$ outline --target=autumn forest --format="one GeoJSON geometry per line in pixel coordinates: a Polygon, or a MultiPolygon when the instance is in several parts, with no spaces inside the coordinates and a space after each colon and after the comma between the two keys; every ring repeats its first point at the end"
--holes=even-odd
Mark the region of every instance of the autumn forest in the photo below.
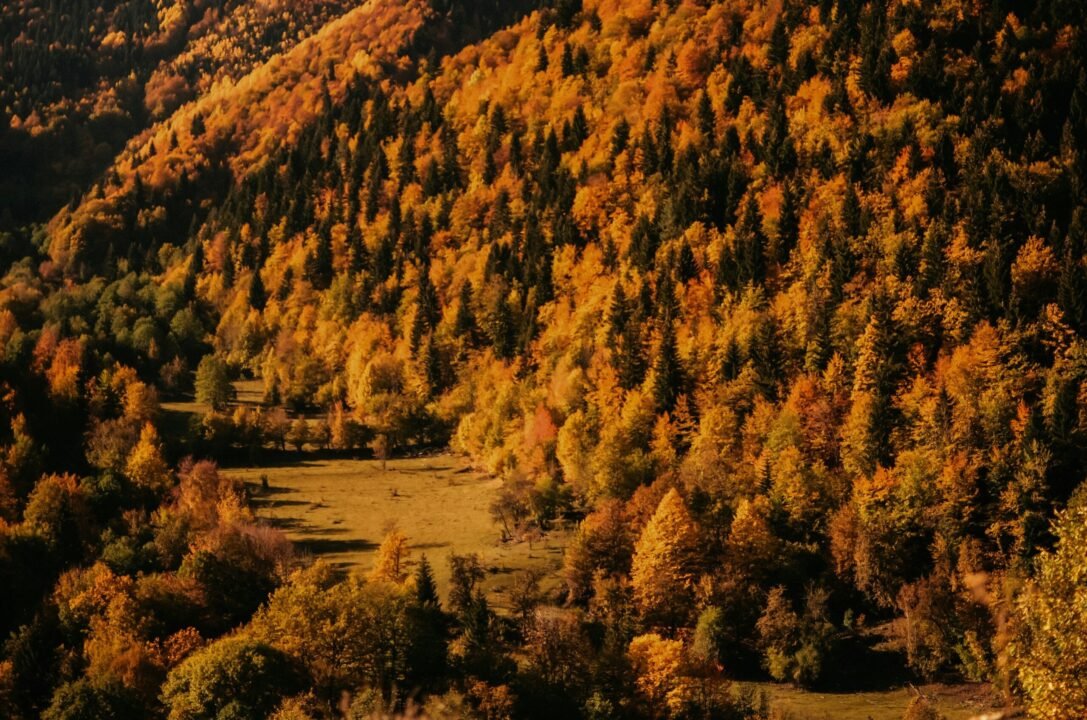
{"type": "Polygon", "coordinates": [[[16,720],[478,718],[803,720],[833,716],[782,707],[775,696],[912,689],[888,720],[959,720],[928,688],[986,698],[975,714],[1067,720],[1087,718],[1087,6],[1074,0],[8,0],[0,4],[0,715],[16,720]],[[513,572],[500,599],[490,588],[495,569],[479,553],[421,547],[391,523],[367,567],[347,569],[296,543],[259,509],[276,488],[243,480],[233,470],[351,459],[377,466],[439,452],[497,482],[485,508],[496,547],[562,542],[554,567],[513,572]]]}

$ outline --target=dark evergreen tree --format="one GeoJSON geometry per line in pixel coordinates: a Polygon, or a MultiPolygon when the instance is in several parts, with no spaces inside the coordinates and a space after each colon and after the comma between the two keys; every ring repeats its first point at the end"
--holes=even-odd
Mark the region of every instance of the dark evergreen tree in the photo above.
{"type": "Polygon", "coordinates": [[[248,304],[254,309],[260,311],[264,309],[266,301],[266,293],[259,268],[255,268],[250,275],[250,280],[247,295],[248,304]]]}
{"type": "Polygon", "coordinates": [[[576,70],[573,50],[569,42],[563,44],[563,49],[561,59],[561,72],[564,77],[570,77],[576,74],[576,70]]]}
{"type": "Polygon", "coordinates": [[[497,357],[506,360],[511,359],[516,348],[517,332],[513,310],[505,296],[500,294],[494,304],[489,315],[486,329],[497,357]]]}
{"type": "Polygon", "coordinates": [[[774,263],[782,264],[788,262],[789,258],[799,239],[800,211],[799,200],[795,186],[793,182],[785,182],[783,189],[783,195],[778,224],[778,229],[773,256],[774,263]]]}
{"type": "Polygon", "coordinates": [[[682,393],[683,377],[678,357],[674,332],[670,321],[660,323],[658,338],[650,374],[652,381],[651,391],[657,408],[662,411],[672,411],[678,396],[682,393]]]}
{"type": "Polygon", "coordinates": [[[741,218],[735,229],[735,238],[734,261],[736,265],[736,281],[741,286],[750,283],[760,283],[765,277],[765,249],[766,241],[762,229],[762,217],[754,193],[749,193],[741,218]]]}
{"type": "Polygon", "coordinates": [[[660,240],[657,229],[652,221],[644,215],[640,215],[632,232],[628,254],[631,263],[639,269],[646,270],[652,266],[660,240]]]}
{"type": "Polygon", "coordinates": [[[333,259],[330,232],[320,231],[313,246],[305,260],[305,277],[315,289],[322,290],[327,289],[331,283],[333,274],[333,259]]]}

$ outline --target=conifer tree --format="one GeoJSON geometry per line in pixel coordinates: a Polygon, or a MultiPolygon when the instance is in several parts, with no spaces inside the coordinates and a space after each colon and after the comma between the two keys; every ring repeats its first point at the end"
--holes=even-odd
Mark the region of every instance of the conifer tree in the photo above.
{"type": "Polygon", "coordinates": [[[421,607],[439,609],[440,605],[437,587],[434,577],[432,567],[425,553],[422,553],[414,574],[414,588],[416,600],[421,607]]]}
{"type": "Polygon", "coordinates": [[[632,263],[636,267],[643,270],[649,269],[653,262],[660,239],[658,232],[652,221],[646,215],[640,215],[636,223],[631,236],[629,255],[632,263]]]}
{"type": "Polygon", "coordinates": [[[741,287],[750,283],[760,283],[765,277],[765,239],[762,229],[762,217],[754,193],[749,193],[741,218],[735,232],[735,248],[736,280],[741,287]]]}
{"type": "Polygon", "coordinates": [[[510,306],[509,300],[503,295],[499,295],[496,300],[487,322],[487,333],[490,337],[492,345],[498,358],[511,359],[516,348],[517,330],[515,323],[514,313],[510,306]]]}
{"type": "Polygon", "coordinates": [[[470,283],[466,282],[461,287],[453,326],[454,332],[458,338],[463,338],[471,344],[476,328],[476,323],[472,307],[472,288],[470,283]]]}
{"type": "Polygon", "coordinates": [[[716,117],[709,93],[704,89],[700,96],[697,111],[697,118],[699,130],[702,137],[703,141],[707,146],[711,146],[715,139],[716,135],[716,117]]]}
{"type": "Polygon", "coordinates": [[[331,283],[333,271],[333,261],[330,232],[322,231],[317,234],[316,241],[310,253],[306,256],[305,267],[306,279],[312,284],[315,289],[322,290],[327,289],[331,283]]]}
{"type": "Polygon", "coordinates": [[[398,529],[394,528],[387,532],[377,553],[373,567],[369,575],[371,580],[402,584],[408,577],[406,564],[410,553],[407,537],[398,529]]]}
{"type": "Polygon", "coordinates": [[[778,223],[778,231],[774,251],[773,262],[780,264],[788,262],[789,258],[799,239],[800,212],[799,199],[793,182],[784,182],[782,202],[778,223]]]}
{"type": "Polygon", "coordinates": [[[259,268],[253,270],[251,274],[247,295],[248,304],[254,309],[260,311],[264,309],[266,301],[266,293],[259,268]]]}
{"type": "Polygon", "coordinates": [[[572,48],[569,42],[563,44],[563,50],[561,58],[561,72],[564,77],[572,77],[576,72],[574,61],[574,57],[572,48]]]}
{"type": "Polygon", "coordinates": [[[678,357],[675,341],[675,334],[670,321],[662,322],[651,368],[647,380],[657,408],[661,411],[671,411],[678,396],[682,393],[683,383],[683,376],[678,357]]]}

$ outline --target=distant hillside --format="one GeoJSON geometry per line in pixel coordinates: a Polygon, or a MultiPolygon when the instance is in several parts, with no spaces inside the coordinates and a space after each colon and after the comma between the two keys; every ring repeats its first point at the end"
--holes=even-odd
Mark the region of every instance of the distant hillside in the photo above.
{"type": "Polygon", "coordinates": [[[219,79],[240,77],[272,55],[287,50],[353,4],[339,0],[317,0],[244,3],[233,0],[182,0],[177,2],[115,1],[100,3],[17,0],[0,7],[0,165],[1,211],[9,216],[4,224],[44,219],[77,196],[98,177],[130,136],[207,90],[219,79]]]}

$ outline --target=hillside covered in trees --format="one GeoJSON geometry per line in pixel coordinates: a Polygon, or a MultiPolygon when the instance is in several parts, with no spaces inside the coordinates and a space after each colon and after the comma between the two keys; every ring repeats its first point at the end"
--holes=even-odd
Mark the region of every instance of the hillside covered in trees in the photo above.
{"type": "MultiPolygon", "coordinates": [[[[1074,0],[721,0],[431,0],[63,3],[23,0],[0,7],[0,186],[0,421],[0,703],[21,718],[239,718],[424,717],[767,718],[770,711],[731,682],[761,678],[838,691],[904,680],[990,683],[1001,701],[1056,720],[1087,716],[1087,130],[1087,7],[1074,0]],[[491,510],[497,538],[516,543],[570,525],[560,592],[545,598],[533,577],[521,578],[517,613],[497,615],[477,586],[485,571],[477,557],[451,555],[452,591],[439,598],[427,562],[402,562],[409,539],[391,532],[369,577],[346,577],[295,555],[281,533],[255,520],[245,491],[214,463],[287,445],[386,455],[449,445],[503,481],[491,510]],[[195,396],[211,409],[185,431],[166,431],[159,399],[195,396]],[[259,377],[267,393],[261,410],[231,404],[231,380],[259,377]]],[[[934,717],[919,699],[910,717],[934,717]]]]}

